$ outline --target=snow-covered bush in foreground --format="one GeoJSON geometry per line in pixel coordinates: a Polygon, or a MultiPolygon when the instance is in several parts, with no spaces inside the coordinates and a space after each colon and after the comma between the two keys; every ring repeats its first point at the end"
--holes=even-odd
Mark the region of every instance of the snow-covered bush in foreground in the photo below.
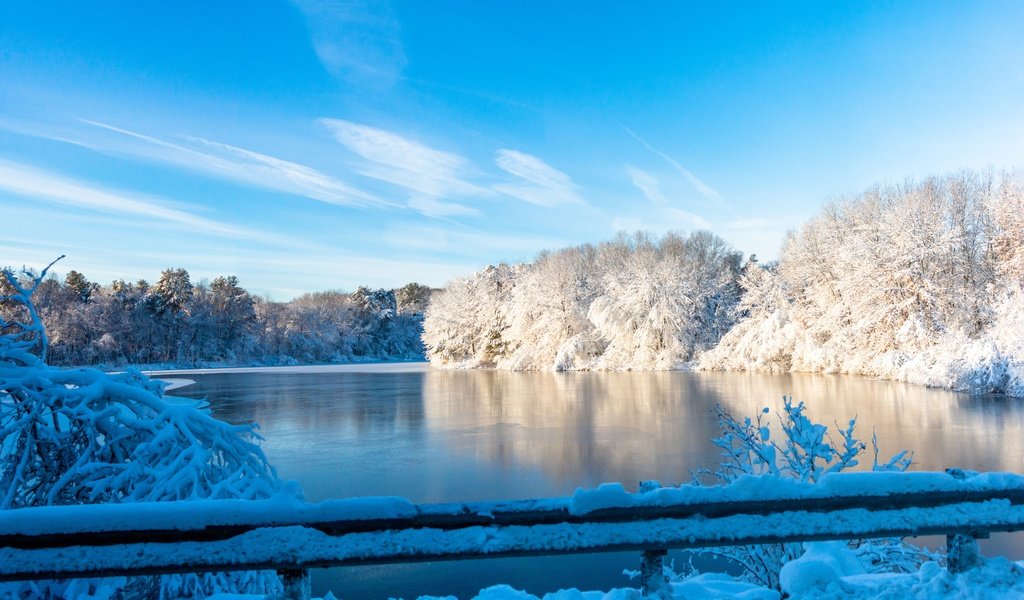
{"type": "MultiPolygon", "coordinates": [[[[723,435],[712,442],[722,450],[722,462],[716,471],[702,470],[694,475],[693,482],[698,485],[708,477],[719,483],[726,483],[746,475],[771,475],[790,478],[805,482],[817,482],[821,476],[858,467],[867,444],[855,437],[855,419],[850,420],[845,429],[837,427],[835,439],[826,425],[812,422],[806,415],[804,403],[793,404],[792,398],[786,398],[774,433],[766,418],[770,410],[766,408],[754,419],[737,420],[719,405],[716,410],[723,435]]],[[[711,553],[728,559],[742,569],[744,579],[772,589],[780,588],[780,572],[784,565],[800,556],[803,544],[769,544],[753,546],[738,546],[717,548],[711,553]]],[[[851,542],[860,557],[875,570],[907,572],[917,567],[929,554],[898,540],[851,542]]],[[[911,465],[911,454],[906,451],[900,452],[884,462],[879,463],[877,441],[873,439],[872,471],[904,471],[911,465]]]]}
{"type": "MultiPolygon", "coordinates": [[[[669,589],[665,599],[706,600],[732,598],[751,600],[813,600],[822,599],[875,600],[905,598],[925,600],[982,599],[1007,599],[1024,597],[1024,567],[1001,558],[985,559],[980,566],[955,575],[940,566],[935,554],[896,540],[885,540],[726,547],[710,550],[736,563],[743,571],[737,576],[720,573],[692,573],[681,575],[669,572],[669,589]]],[[[777,423],[767,422],[768,408],[755,419],[736,420],[719,406],[717,415],[724,434],[713,442],[722,450],[723,461],[718,470],[695,473],[693,483],[698,486],[706,476],[722,484],[747,475],[774,475],[813,483],[825,475],[860,466],[867,444],[854,436],[855,420],[831,433],[824,424],[815,423],[806,416],[805,406],[786,399],[777,423]]],[[[561,590],[539,596],[499,584],[480,591],[475,600],[640,600],[641,591],[632,587],[600,591],[561,590]]],[[[905,471],[912,460],[909,452],[901,452],[880,463],[877,442],[873,440],[873,471],[905,471]]]]}
{"type": "MultiPolygon", "coordinates": [[[[254,426],[227,424],[212,417],[199,401],[170,403],[164,398],[162,385],[135,371],[114,376],[92,369],[59,369],[46,365],[47,337],[31,299],[47,272],[35,275],[26,272],[21,280],[7,269],[2,274],[6,284],[0,300],[10,318],[0,318],[0,509],[60,504],[107,503],[172,500],[270,497],[283,489],[280,481],[260,449],[254,426]]],[[[264,592],[278,585],[272,573],[164,577],[160,583],[164,597],[202,596],[215,590],[253,584],[264,592]]],[[[78,595],[91,588],[93,594],[119,584],[108,580],[101,582],[43,582],[28,585],[22,592],[28,595],[78,595]]],[[[151,577],[126,583],[137,591],[158,584],[151,577]]]]}
{"type": "MultiPolygon", "coordinates": [[[[868,573],[859,558],[844,544],[833,542],[807,543],[800,556],[783,568],[782,592],[739,580],[725,574],[709,573],[670,582],[670,599],[675,600],[779,600],[784,597],[794,600],[1009,600],[1024,597],[1024,566],[1001,558],[987,559],[983,565],[959,574],[952,574],[931,560],[908,573],[868,573]]],[[[473,600],[641,600],[640,590],[631,588],[597,591],[563,590],[538,596],[502,584],[479,591],[473,600]]],[[[438,598],[424,596],[418,600],[443,600],[438,598]]]]}

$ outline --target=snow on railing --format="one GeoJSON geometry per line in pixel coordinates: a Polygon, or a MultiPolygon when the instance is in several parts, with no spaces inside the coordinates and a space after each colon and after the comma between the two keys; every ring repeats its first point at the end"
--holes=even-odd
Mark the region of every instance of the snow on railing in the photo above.
{"type": "Polygon", "coordinates": [[[971,568],[978,551],[971,538],[1024,529],[1024,476],[1005,473],[967,473],[953,469],[949,472],[899,473],[860,472],[831,474],[812,484],[771,476],[743,477],[725,486],[662,488],[647,484],[641,493],[630,494],[620,484],[608,484],[564,498],[519,501],[415,505],[402,498],[360,498],[308,504],[285,495],[267,500],[217,500],[39,507],[0,511],[0,581],[165,573],[265,569],[279,569],[293,598],[308,597],[310,567],[629,550],[644,551],[644,588],[652,593],[664,585],[660,567],[663,550],[821,540],[840,540],[944,534],[949,536],[951,570],[971,568]]]}

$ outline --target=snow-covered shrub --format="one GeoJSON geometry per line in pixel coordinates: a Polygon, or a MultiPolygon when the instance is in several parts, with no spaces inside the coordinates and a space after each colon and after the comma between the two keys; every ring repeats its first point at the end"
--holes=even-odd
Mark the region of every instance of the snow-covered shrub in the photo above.
{"type": "MultiPolygon", "coordinates": [[[[703,470],[693,475],[693,483],[699,485],[709,478],[714,482],[726,483],[746,475],[772,475],[816,483],[823,475],[858,467],[868,445],[855,436],[856,419],[851,419],[845,428],[837,427],[832,433],[828,426],[814,422],[805,415],[806,408],[803,403],[794,404],[791,398],[786,398],[774,430],[767,418],[770,412],[767,407],[755,418],[736,419],[719,405],[716,409],[722,435],[712,442],[722,450],[722,462],[716,471],[703,470]]],[[[764,545],[714,548],[711,553],[731,560],[741,568],[746,579],[773,589],[779,589],[779,573],[783,566],[803,554],[803,544],[768,544],[764,545]]],[[[929,554],[899,540],[875,540],[870,542],[856,541],[850,544],[865,566],[874,570],[905,571],[915,569],[929,554]]],[[[871,469],[878,471],[904,471],[910,466],[912,455],[905,450],[880,463],[877,440],[873,438],[872,443],[874,453],[871,469]]]]}
{"type": "MultiPolygon", "coordinates": [[[[282,484],[260,448],[254,425],[232,425],[215,419],[199,401],[171,403],[163,397],[163,385],[135,371],[113,375],[92,369],[59,369],[46,364],[47,335],[31,299],[47,275],[45,270],[37,275],[26,272],[21,280],[8,269],[1,272],[6,286],[0,302],[5,308],[0,320],[0,509],[50,505],[231,498],[253,499],[268,498],[282,491],[282,484]]],[[[165,597],[201,597],[211,592],[236,589],[239,583],[257,584],[253,591],[266,591],[278,585],[272,573],[265,575],[240,574],[164,577],[162,586],[165,597]]],[[[28,591],[60,596],[73,583],[28,583],[28,591]]],[[[137,591],[161,583],[150,577],[126,584],[137,591]]]]}

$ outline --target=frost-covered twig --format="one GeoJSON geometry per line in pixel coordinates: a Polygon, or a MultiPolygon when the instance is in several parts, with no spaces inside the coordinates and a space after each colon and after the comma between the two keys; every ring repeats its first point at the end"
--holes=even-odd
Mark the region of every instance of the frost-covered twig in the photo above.
{"type": "MultiPolygon", "coordinates": [[[[816,481],[823,475],[853,468],[859,465],[858,458],[867,445],[855,436],[856,419],[851,419],[845,428],[835,425],[841,442],[836,443],[827,426],[813,422],[807,417],[805,403],[794,404],[792,398],[784,397],[782,410],[777,416],[782,435],[778,442],[772,438],[772,430],[764,418],[770,411],[766,407],[754,418],[735,419],[722,405],[715,408],[722,434],[712,442],[722,450],[722,463],[713,474],[719,482],[725,483],[746,475],[772,474],[809,482],[816,481]]],[[[764,586],[779,589],[779,571],[784,564],[800,556],[804,550],[800,544],[775,544],[769,545],[715,548],[707,551],[711,555],[727,558],[743,570],[745,578],[764,586]]],[[[850,542],[873,570],[885,569],[905,572],[934,556],[897,539],[867,542],[861,541],[850,542]]],[[[873,436],[874,460],[872,469],[880,471],[906,470],[910,465],[912,455],[906,450],[879,464],[877,436],[873,436]]],[[[691,472],[692,481],[699,485],[698,478],[712,474],[708,469],[691,472]]]]}

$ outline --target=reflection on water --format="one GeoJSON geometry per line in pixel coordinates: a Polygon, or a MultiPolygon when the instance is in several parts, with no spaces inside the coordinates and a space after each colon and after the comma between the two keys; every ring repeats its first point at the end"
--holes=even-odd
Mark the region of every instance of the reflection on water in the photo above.
{"type": "MultiPolygon", "coordinates": [[[[993,396],[973,396],[903,384],[839,376],[788,374],[645,372],[617,373],[513,373],[501,371],[452,371],[392,372],[367,366],[366,372],[209,374],[192,376],[197,383],[179,393],[209,398],[217,417],[233,422],[255,421],[261,423],[265,450],[283,478],[300,480],[310,500],[360,495],[402,495],[419,502],[560,496],[607,481],[621,481],[629,485],[648,478],[671,482],[688,481],[690,469],[717,464],[718,451],[709,441],[717,433],[712,408],[720,403],[736,416],[755,415],[762,407],[781,408],[784,394],[806,402],[811,418],[828,423],[856,418],[862,440],[877,431],[883,455],[910,448],[918,469],[940,469],[954,465],[972,469],[1024,471],[1024,402],[993,396]]],[[[587,589],[625,585],[622,568],[636,568],[637,556],[610,554],[601,556],[515,559],[440,564],[336,569],[314,572],[314,591],[334,590],[340,597],[382,597],[423,593],[465,595],[501,580],[538,592],[577,586],[587,589]]],[[[990,541],[987,551],[1024,555],[1012,537],[1004,536],[990,541]]]]}

